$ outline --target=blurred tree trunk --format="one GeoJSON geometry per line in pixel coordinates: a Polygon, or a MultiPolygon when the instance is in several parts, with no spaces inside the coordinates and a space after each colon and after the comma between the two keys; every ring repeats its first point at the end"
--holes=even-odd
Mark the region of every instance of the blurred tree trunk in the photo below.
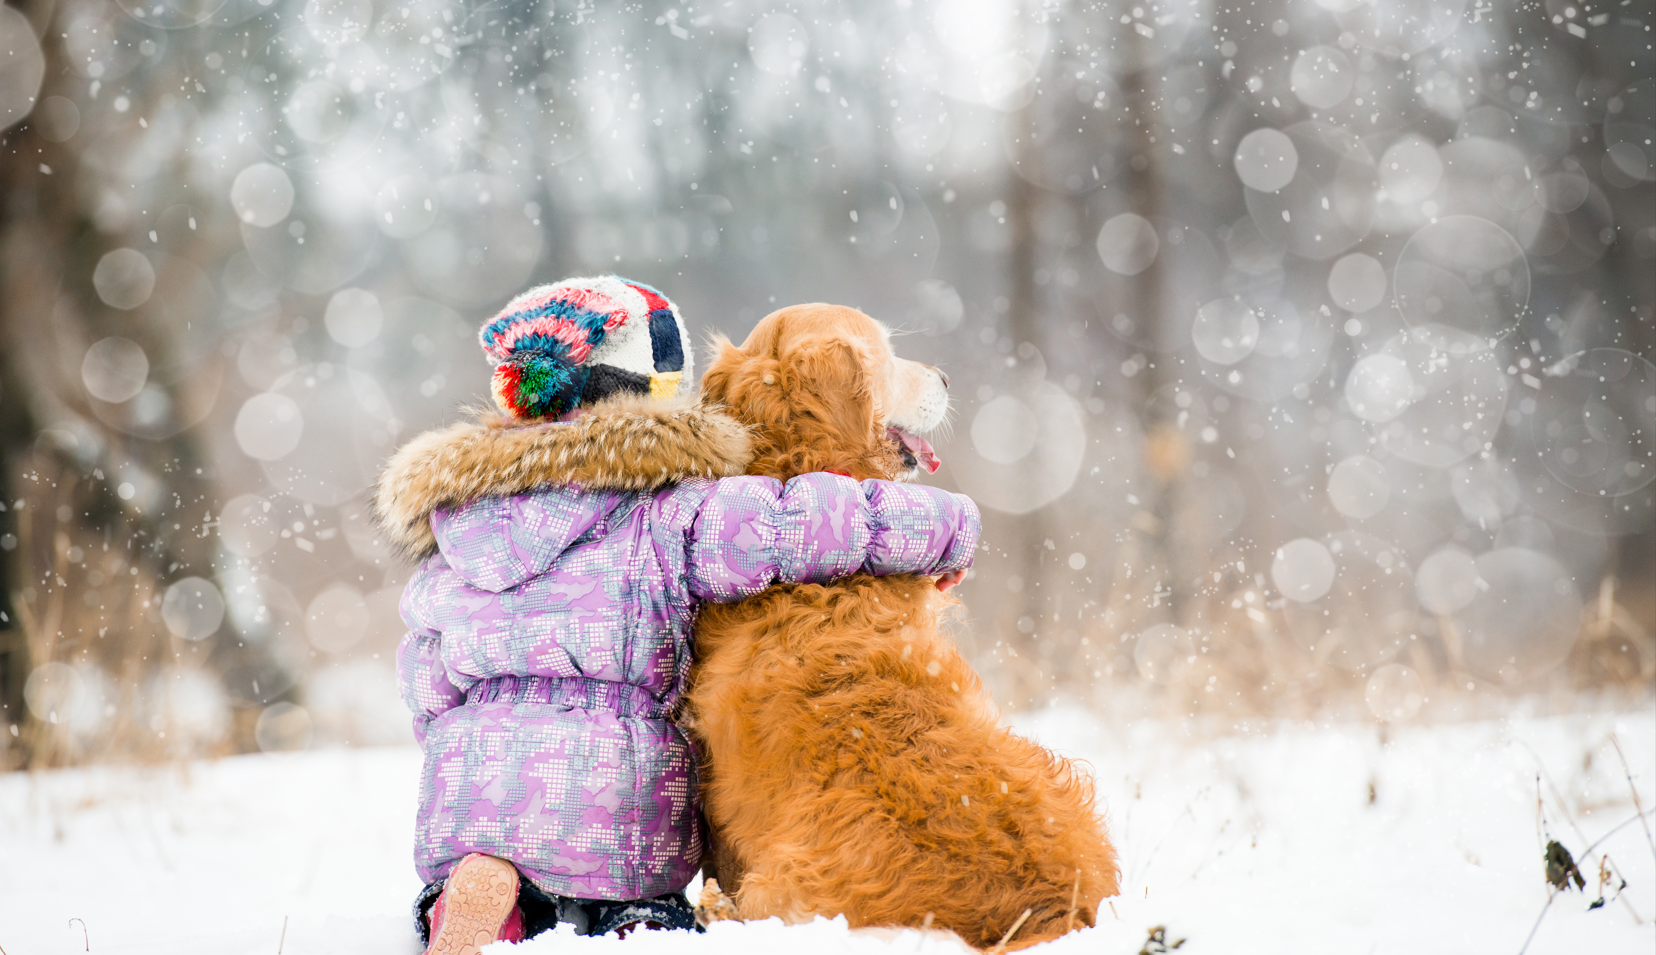
{"type": "MultiPolygon", "coordinates": [[[[26,265],[9,254],[0,254],[0,509],[0,616],[0,733],[0,770],[15,764],[8,747],[14,742],[14,731],[27,717],[22,690],[31,667],[28,640],[12,597],[25,584],[27,555],[18,548],[21,514],[17,505],[24,499],[16,483],[36,429],[30,399],[32,388],[27,310],[31,303],[16,292],[26,265]]],[[[9,252],[9,238],[35,219],[38,206],[38,136],[29,135],[27,119],[0,132],[0,252],[9,252]]],[[[39,37],[52,13],[52,0],[25,0],[14,5],[34,26],[39,37]]],[[[47,76],[53,75],[49,58],[47,76]]]]}
{"type": "MultiPolygon", "coordinates": [[[[1045,357],[1042,304],[1035,276],[1041,252],[1036,222],[1044,199],[1041,189],[1018,171],[1034,163],[1034,110],[1041,108],[1040,98],[1010,115],[1017,152],[1006,169],[1006,215],[1012,241],[1008,262],[1008,330],[1014,342],[1014,354],[1021,365],[1034,357],[1027,349],[1031,348],[1045,357]]],[[[1041,601],[1052,592],[1044,583],[1048,555],[1046,542],[1051,538],[1049,507],[1042,506],[1009,523],[1014,535],[1007,548],[1023,588],[1000,602],[1004,609],[997,629],[1001,638],[1015,645],[1024,636],[1018,624],[1025,616],[1033,621],[1038,638],[1044,608],[1041,601]]],[[[1036,696],[1044,690],[1044,678],[1029,651],[1016,656],[1019,663],[1011,677],[1020,694],[1036,696]]],[[[1030,456],[1026,461],[1038,461],[1040,456],[1030,456]]]]}
{"type": "MultiPolygon", "coordinates": [[[[1171,354],[1150,354],[1148,366],[1135,378],[1140,384],[1140,419],[1145,429],[1144,465],[1151,480],[1151,496],[1133,518],[1128,559],[1137,561],[1143,575],[1140,587],[1132,589],[1139,601],[1149,600],[1133,629],[1164,621],[1183,625],[1187,593],[1179,572],[1181,556],[1175,534],[1180,482],[1189,463],[1191,451],[1184,432],[1170,421],[1153,419],[1148,406],[1161,390],[1180,381],[1171,354]]],[[[1153,69],[1143,68],[1123,78],[1122,89],[1135,133],[1125,174],[1132,212],[1155,225],[1163,250],[1168,246],[1159,221],[1165,205],[1165,182],[1160,161],[1165,147],[1159,134],[1156,79],[1153,69]]],[[[1134,319],[1159,347],[1172,338],[1162,330],[1172,317],[1165,313],[1163,287],[1171,278],[1164,264],[1165,256],[1159,251],[1148,266],[1133,278],[1131,308],[1134,319]]]]}
{"type": "MultiPolygon", "coordinates": [[[[167,750],[150,721],[167,706],[152,698],[154,674],[212,653],[213,642],[188,644],[169,636],[159,609],[168,579],[193,572],[211,578],[212,544],[201,531],[211,484],[189,429],[155,440],[131,436],[98,419],[79,379],[82,345],[115,333],[139,341],[150,356],[162,356],[184,330],[106,308],[93,290],[92,273],[101,255],[121,244],[97,232],[75,189],[80,164],[75,142],[51,143],[29,117],[0,133],[0,381],[0,496],[7,504],[0,521],[0,598],[0,733],[19,727],[9,764],[50,765],[90,758],[158,758],[167,750]],[[115,682],[115,714],[91,740],[72,741],[63,729],[27,712],[22,690],[29,674],[46,662],[98,664],[115,682]],[[156,484],[153,493],[134,497],[116,493],[124,474],[139,471],[156,484]]],[[[39,100],[55,93],[70,95],[79,79],[69,70],[52,0],[18,5],[35,26],[47,67],[39,100]]],[[[123,87],[135,99],[135,115],[143,115],[165,80],[139,73],[123,87]]]]}

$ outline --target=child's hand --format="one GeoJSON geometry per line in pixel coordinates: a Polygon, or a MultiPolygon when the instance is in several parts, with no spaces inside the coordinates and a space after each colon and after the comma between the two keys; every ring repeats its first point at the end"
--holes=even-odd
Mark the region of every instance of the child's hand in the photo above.
{"type": "Polygon", "coordinates": [[[961,583],[965,578],[967,571],[963,569],[944,574],[938,577],[936,584],[937,589],[941,592],[946,592],[951,588],[961,583]]]}

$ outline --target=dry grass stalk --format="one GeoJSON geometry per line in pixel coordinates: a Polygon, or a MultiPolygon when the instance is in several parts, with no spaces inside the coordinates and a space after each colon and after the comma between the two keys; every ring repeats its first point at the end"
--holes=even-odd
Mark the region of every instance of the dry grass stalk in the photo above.
{"type": "Polygon", "coordinates": [[[1620,746],[1619,741],[1615,734],[1611,734],[1610,740],[1622,764],[1624,771],[1624,777],[1628,784],[1631,797],[1638,815],[1639,822],[1654,856],[1656,856],[1656,840],[1646,819],[1641,798],[1631,776],[1630,767],[1620,746]]]}
{"type": "Polygon", "coordinates": [[[1002,937],[999,942],[989,951],[998,955],[1005,952],[1010,941],[1031,915],[1034,910],[1026,908],[1023,912],[1002,937]]]}
{"type": "Polygon", "coordinates": [[[1071,901],[1066,920],[1066,935],[1074,929],[1075,918],[1077,913],[1081,873],[1077,870],[1071,901]]]}
{"type": "Polygon", "coordinates": [[[33,474],[47,473],[58,464],[58,480],[44,482],[57,493],[28,499],[16,515],[18,574],[11,595],[30,671],[49,663],[98,666],[109,678],[106,717],[95,733],[75,733],[66,718],[55,723],[25,710],[17,716],[23,768],[36,769],[100,762],[162,763],[202,753],[182,751],[147,725],[150,713],[171,723],[165,703],[151,698],[150,688],[177,670],[188,648],[167,633],[160,619],[161,571],[155,560],[138,549],[111,548],[110,543],[133,531],[123,520],[106,532],[74,522],[58,520],[63,508],[73,514],[88,509],[96,491],[82,480],[78,468],[63,465],[51,456],[38,455],[28,463],[33,474]]]}

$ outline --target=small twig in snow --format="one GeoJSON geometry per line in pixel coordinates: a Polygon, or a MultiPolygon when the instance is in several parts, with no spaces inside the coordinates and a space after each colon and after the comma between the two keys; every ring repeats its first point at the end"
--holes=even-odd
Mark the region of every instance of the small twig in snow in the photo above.
{"type": "Polygon", "coordinates": [[[1032,908],[1026,908],[1001,939],[990,951],[998,955],[1005,952],[1007,946],[1014,935],[1022,926],[1032,913],[1032,908]]]}
{"type": "Polygon", "coordinates": [[[288,924],[288,916],[284,916],[284,920],[280,937],[277,955],[281,955],[285,946],[285,935],[288,924]]]}
{"type": "Polygon", "coordinates": [[[1619,883],[1612,898],[1621,900],[1637,925],[1642,925],[1644,921],[1641,915],[1624,893],[1627,886],[1627,881],[1607,852],[1600,855],[1599,892],[1599,899],[1589,906],[1589,910],[1602,907],[1606,901],[1604,897],[1604,886],[1609,883],[1612,872],[1619,883]]]}
{"type": "Polygon", "coordinates": [[[83,919],[76,917],[72,917],[67,923],[72,926],[76,922],[80,922],[83,930],[83,942],[85,951],[90,951],[89,940],[89,936],[86,924],[83,919]]]}
{"type": "MultiPolygon", "coordinates": [[[[1149,867],[1160,849],[1177,829],[1187,815],[1194,822],[1193,804],[1194,799],[1188,801],[1182,810],[1175,818],[1168,830],[1145,858],[1141,866],[1137,867],[1139,876],[1147,876],[1149,867]]],[[[1205,794],[1205,789],[1198,796],[1205,794]]],[[[1128,881],[1132,881],[1131,876],[1128,881]]]]}
{"type": "MultiPolygon", "coordinates": [[[[1526,742],[1520,744],[1529,750],[1536,762],[1538,769],[1538,779],[1545,779],[1547,786],[1552,792],[1556,803],[1560,812],[1583,843],[1589,843],[1589,839],[1574,818],[1560,789],[1553,781],[1538,753],[1526,742]]],[[[1588,850],[1584,850],[1581,857],[1583,861],[1588,861],[1588,855],[1591,851],[1591,846],[1588,850]]],[[[1538,803],[1540,800],[1540,789],[1538,780],[1538,803]]]]}
{"type": "Polygon", "coordinates": [[[1644,820],[1644,812],[1641,799],[1631,776],[1630,768],[1616,736],[1613,732],[1609,737],[1624,767],[1624,775],[1629,785],[1630,791],[1641,826],[1643,828],[1654,857],[1656,857],[1656,840],[1649,826],[1644,820]]]}
{"type": "Polygon", "coordinates": [[[1593,842],[1583,853],[1584,858],[1606,840],[1628,825],[1643,818],[1643,816],[1656,815],[1656,808],[1639,816],[1631,817],[1613,827],[1598,839],[1593,842]]]}

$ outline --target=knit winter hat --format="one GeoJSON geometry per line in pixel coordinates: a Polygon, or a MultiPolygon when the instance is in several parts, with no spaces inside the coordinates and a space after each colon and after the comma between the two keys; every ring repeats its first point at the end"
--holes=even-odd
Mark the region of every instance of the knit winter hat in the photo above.
{"type": "Polygon", "coordinates": [[[633,392],[659,400],[673,397],[686,379],[692,380],[691,351],[686,348],[687,332],[677,307],[653,288],[614,276],[572,279],[531,289],[511,300],[503,310],[481,328],[480,340],[486,354],[496,364],[491,385],[496,402],[505,413],[520,419],[559,416],[579,406],[589,405],[616,392],[633,392]]]}

